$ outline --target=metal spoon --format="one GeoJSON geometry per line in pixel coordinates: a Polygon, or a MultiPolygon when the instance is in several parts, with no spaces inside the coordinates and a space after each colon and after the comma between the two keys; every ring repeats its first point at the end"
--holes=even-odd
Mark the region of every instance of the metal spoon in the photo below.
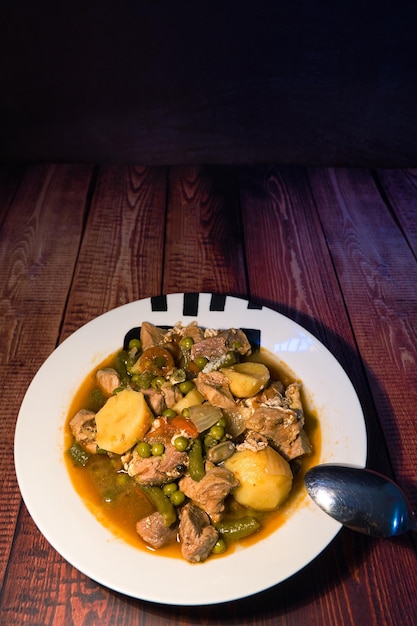
{"type": "Polygon", "coordinates": [[[403,492],[392,480],[380,474],[370,470],[338,465],[325,464],[314,467],[307,471],[304,481],[307,491],[311,497],[322,510],[342,524],[358,532],[377,537],[388,537],[398,535],[411,530],[417,530],[417,518],[411,509],[403,492]]]}

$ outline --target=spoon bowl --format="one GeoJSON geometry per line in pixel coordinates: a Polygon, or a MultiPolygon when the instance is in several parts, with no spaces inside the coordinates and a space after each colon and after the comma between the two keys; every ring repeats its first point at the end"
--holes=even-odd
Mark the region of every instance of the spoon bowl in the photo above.
{"type": "Polygon", "coordinates": [[[390,537],[404,533],[410,530],[417,530],[417,520],[402,490],[389,478],[371,470],[330,464],[316,466],[307,471],[304,481],[308,494],[322,510],[342,524],[357,532],[377,537],[390,537]]]}

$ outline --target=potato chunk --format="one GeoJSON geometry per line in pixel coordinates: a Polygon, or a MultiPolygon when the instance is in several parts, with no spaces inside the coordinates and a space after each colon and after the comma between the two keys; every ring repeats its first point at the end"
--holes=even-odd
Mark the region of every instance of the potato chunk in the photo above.
{"type": "Polygon", "coordinates": [[[97,434],[96,439],[98,446],[103,449],[118,454],[123,454],[145,435],[151,425],[153,417],[151,412],[142,393],[130,389],[126,389],[110,397],[102,408],[97,412],[96,417],[97,434]]]}
{"type": "Polygon", "coordinates": [[[201,393],[196,389],[198,388],[193,388],[182,398],[173,406],[173,410],[179,414],[186,408],[197,405],[202,404],[204,400],[204,398],[201,393]]]}
{"type": "Polygon", "coordinates": [[[287,498],[291,489],[293,478],[289,463],[277,452],[269,446],[265,449],[256,452],[251,450],[239,450],[224,463],[225,467],[234,474],[241,485],[234,490],[233,495],[237,502],[243,505],[259,511],[269,511],[278,508],[287,498]]]}
{"type": "Polygon", "coordinates": [[[251,397],[261,391],[270,379],[270,374],[268,369],[264,364],[255,362],[243,362],[221,370],[226,375],[229,380],[229,386],[232,393],[235,397],[242,398],[251,397]]]}

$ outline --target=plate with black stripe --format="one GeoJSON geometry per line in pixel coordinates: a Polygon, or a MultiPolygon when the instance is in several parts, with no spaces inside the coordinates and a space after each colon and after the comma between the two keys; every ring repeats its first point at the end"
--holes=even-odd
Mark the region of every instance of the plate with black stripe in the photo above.
{"type": "Polygon", "coordinates": [[[191,564],[179,558],[164,557],[136,548],[115,535],[97,520],[73,487],[64,462],[64,427],[74,395],[88,374],[106,358],[121,348],[128,338],[136,335],[144,320],[163,327],[170,327],[181,321],[185,325],[193,321],[204,327],[220,329],[243,328],[254,347],[266,351],[292,371],[302,383],[305,404],[318,420],[321,437],[316,462],[342,463],[364,467],[366,460],[366,429],[361,406],[350,380],[337,360],[319,340],[293,320],[267,307],[236,297],[219,294],[200,293],[163,295],[132,302],[107,312],[81,327],[63,342],[43,364],[29,386],[20,409],[15,432],[15,468],[23,499],[34,521],[47,540],[69,563],[100,584],[134,598],[170,605],[210,605],[235,600],[263,591],[295,575],[322,552],[339,532],[341,526],[321,511],[309,498],[304,489],[300,489],[277,529],[261,540],[223,556],[198,564],[191,564]]]}

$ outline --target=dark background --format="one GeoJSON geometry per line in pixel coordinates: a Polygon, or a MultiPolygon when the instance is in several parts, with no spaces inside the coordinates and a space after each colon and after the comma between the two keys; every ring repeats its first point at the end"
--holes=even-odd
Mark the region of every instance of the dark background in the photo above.
{"type": "Polygon", "coordinates": [[[276,1],[235,2],[136,0],[90,0],[67,2],[6,0],[0,4],[0,160],[117,162],[151,164],[257,162],[367,166],[417,166],[417,2],[276,1]]]}

